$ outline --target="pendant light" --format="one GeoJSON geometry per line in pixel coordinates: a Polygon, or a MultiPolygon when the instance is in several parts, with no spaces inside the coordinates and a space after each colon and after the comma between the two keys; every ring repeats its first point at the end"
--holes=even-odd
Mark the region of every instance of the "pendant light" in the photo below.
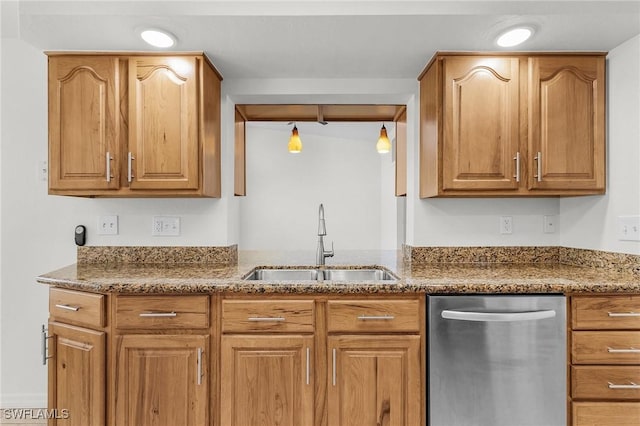
{"type": "Polygon", "coordinates": [[[300,153],[302,149],[302,144],[301,140],[299,136],[298,130],[295,124],[294,123],[294,127],[293,127],[291,136],[289,140],[288,147],[288,151],[291,153],[300,153]]]}
{"type": "Polygon", "coordinates": [[[383,123],[381,130],[380,131],[380,135],[376,145],[377,152],[383,154],[383,153],[387,153],[390,151],[391,147],[391,143],[388,137],[386,128],[385,127],[383,123]]]}

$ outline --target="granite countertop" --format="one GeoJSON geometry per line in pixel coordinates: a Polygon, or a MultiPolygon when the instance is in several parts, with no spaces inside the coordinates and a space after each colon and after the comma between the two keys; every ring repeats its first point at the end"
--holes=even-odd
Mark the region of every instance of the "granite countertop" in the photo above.
{"type": "Polygon", "coordinates": [[[328,293],[339,294],[400,293],[427,293],[431,294],[460,293],[640,293],[640,278],[639,274],[612,271],[608,269],[565,265],[556,263],[405,263],[400,252],[369,251],[343,252],[327,260],[327,267],[355,267],[379,265],[394,272],[400,279],[392,283],[367,281],[348,282],[334,281],[243,281],[243,277],[255,267],[296,266],[314,267],[314,252],[248,252],[240,251],[237,264],[223,265],[212,263],[77,263],[37,277],[37,282],[60,287],[103,293],[217,293],[221,292],[255,294],[273,293],[280,294],[328,293]]]}

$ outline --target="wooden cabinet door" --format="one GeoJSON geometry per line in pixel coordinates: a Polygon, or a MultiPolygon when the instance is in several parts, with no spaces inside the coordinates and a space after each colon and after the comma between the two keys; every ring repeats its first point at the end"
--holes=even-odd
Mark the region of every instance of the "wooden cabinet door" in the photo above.
{"type": "Polygon", "coordinates": [[[601,56],[595,57],[554,56],[529,58],[529,119],[530,169],[529,188],[541,189],[592,190],[605,190],[605,58],[601,56]]]}
{"type": "Polygon", "coordinates": [[[207,371],[208,347],[208,336],[198,335],[123,335],[115,338],[117,351],[115,401],[116,419],[115,423],[119,426],[202,426],[208,424],[208,375],[207,371]]]}
{"type": "Polygon", "coordinates": [[[105,394],[106,390],[105,371],[105,333],[56,322],[51,322],[48,330],[51,338],[49,342],[49,358],[48,373],[49,377],[48,394],[48,408],[57,410],[57,419],[50,419],[48,425],[53,426],[57,425],[82,426],[105,426],[105,394]]]}
{"type": "Polygon", "coordinates": [[[314,399],[313,336],[270,335],[223,335],[221,347],[221,424],[227,426],[259,426],[268,425],[287,426],[314,425],[314,399]]]}
{"type": "Polygon", "coordinates": [[[343,336],[328,337],[328,424],[334,426],[419,426],[421,410],[420,385],[420,338],[416,335],[343,336]]]}
{"type": "Polygon", "coordinates": [[[457,56],[444,58],[443,63],[444,138],[442,149],[443,190],[476,190],[517,189],[519,185],[516,178],[516,158],[519,148],[519,58],[497,57],[457,56]]]}
{"type": "Polygon", "coordinates": [[[118,64],[118,58],[106,56],[49,56],[49,77],[48,84],[49,106],[49,190],[117,189],[120,185],[119,172],[119,144],[118,137],[119,103],[116,87],[118,64]]]}
{"type": "Polygon", "coordinates": [[[197,78],[199,62],[196,57],[159,57],[144,56],[129,58],[129,109],[130,113],[129,146],[131,157],[130,189],[197,189],[199,185],[199,172],[198,89],[197,78]]]}

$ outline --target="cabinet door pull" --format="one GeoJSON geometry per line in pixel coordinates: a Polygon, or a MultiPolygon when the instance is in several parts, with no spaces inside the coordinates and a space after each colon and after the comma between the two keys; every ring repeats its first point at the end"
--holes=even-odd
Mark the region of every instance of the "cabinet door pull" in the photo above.
{"type": "Polygon", "coordinates": [[[249,316],[248,321],[255,322],[282,322],[286,320],[284,317],[250,317],[249,316]]]}
{"type": "Polygon", "coordinates": [[[627,348],[616,349],[616,348],[607,347],[607,352],[612,353],[640,353],[640,349],[634,348],[633,347],[627,348]]]}
{"type": "Polygon", "coordinates": [[[176,317],[178,313],[174,312],[146,312],[144,313],[140,313],[139,316],[142,317],[176,317]]]}
{"type": "Polygon", "coordinates": [[[129,183],[132,182],[134,176],[133,174],[132,165],[132,161],[136,159],[133,157],[131,152],[128,152],[127,161],[127,180],[129,183]]]}
{"type": "Polygon", "coordinates": [[[356,318],[359,320],[364,320],[362,321],[371,320],[394,320],[396,316],[390,315],[361,315],[356,318]]]}
{"type": "Polygon", "coordinates": [[[42,365],[46,365],[48,359],[53,358],[52,356],[48,356],[47,354],[48,350],[47,345],[47,340],[52,338],[54,336],[49,336],[47,335],[48,329],[44,326],[46,325],[42,325],[41,332],[41,347],[42,365]]]}
{"type": "Polygon", "coordinates": [[[611,389],[640,389],[640,384],[637,384],[633,382],[629,382],[629,384],[621,384],[623,385],[614,384],[610,382],[608,382],[608,387],[611,389]]]}
{"type": "Polygon", "coordinates": [[[196,370],[197,378],[197,385],[201,385],[202,381],[202,352],[203,352],[202,348],[197,348],[197,372],[196,370]]]}
{"type": "Polygon", "coordinates": [[[516,181],[516,182],[520,182],[520,176],[521,172],[520,165],[520,154],[518,151],[513,159],[515,161],[515,165],[516,173],[514,177],[516,181]]]}
{"type": "Polygon", "coordinates": [[[56,304],[55,307],[60,309],[72,311],[76,312],[80,310],[80,307],[78,306],[72,306],[64,304],[56,304]]]}
{"type": "Polygon", "coordinates": [[[306,384],[309,385],[310,383],[310,349],[308,346],[306,349],[306,384]]]}
{"type": "Polygon", "coordinates": [[[640,317],[640,312],[608,312],[608,316],[611,317],[640,317]]]}
{"type": "Polygon", "coordinates": [[[113,159],[110,154],[110,152],[106,152],[106,173],[105,171],[106,180],[107,182],[111,182],[112,177],[113,177],[111,173],[111,160],[113,160],[113,159]]]}
{"type": "Polygon", "coordinates": [[[542,160],[542,156],[541,152],[537,152],[536,158],[535,156],[534,159],[537,163],[537,175],[534,175],[535,178],[537,178],[537,181],[540,182],[542,181],[542,166],[541,164],[542,160]]]}
{"type": "Polygon", "coordinates": [[[333,367],[332,372],[332,385],[335,386],[336,386],[336,350],[335,347],[332,351],[332,363],[333,367]]]}

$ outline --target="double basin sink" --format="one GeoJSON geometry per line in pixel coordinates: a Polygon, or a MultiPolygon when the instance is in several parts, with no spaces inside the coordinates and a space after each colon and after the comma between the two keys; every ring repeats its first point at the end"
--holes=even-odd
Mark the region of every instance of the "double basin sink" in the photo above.
{"type": "Polygon", "coordinates": [[[304,268],[296,267],[274,268],[255,268],[244,277],[243,280],[264,281],[334,281],[347,282],[378,281],[390,283],[398,280],[398,277],[384,267],[373,266],[375,267],[357,268],[337,268],[333,267],[325,268],[304,268]]]}

